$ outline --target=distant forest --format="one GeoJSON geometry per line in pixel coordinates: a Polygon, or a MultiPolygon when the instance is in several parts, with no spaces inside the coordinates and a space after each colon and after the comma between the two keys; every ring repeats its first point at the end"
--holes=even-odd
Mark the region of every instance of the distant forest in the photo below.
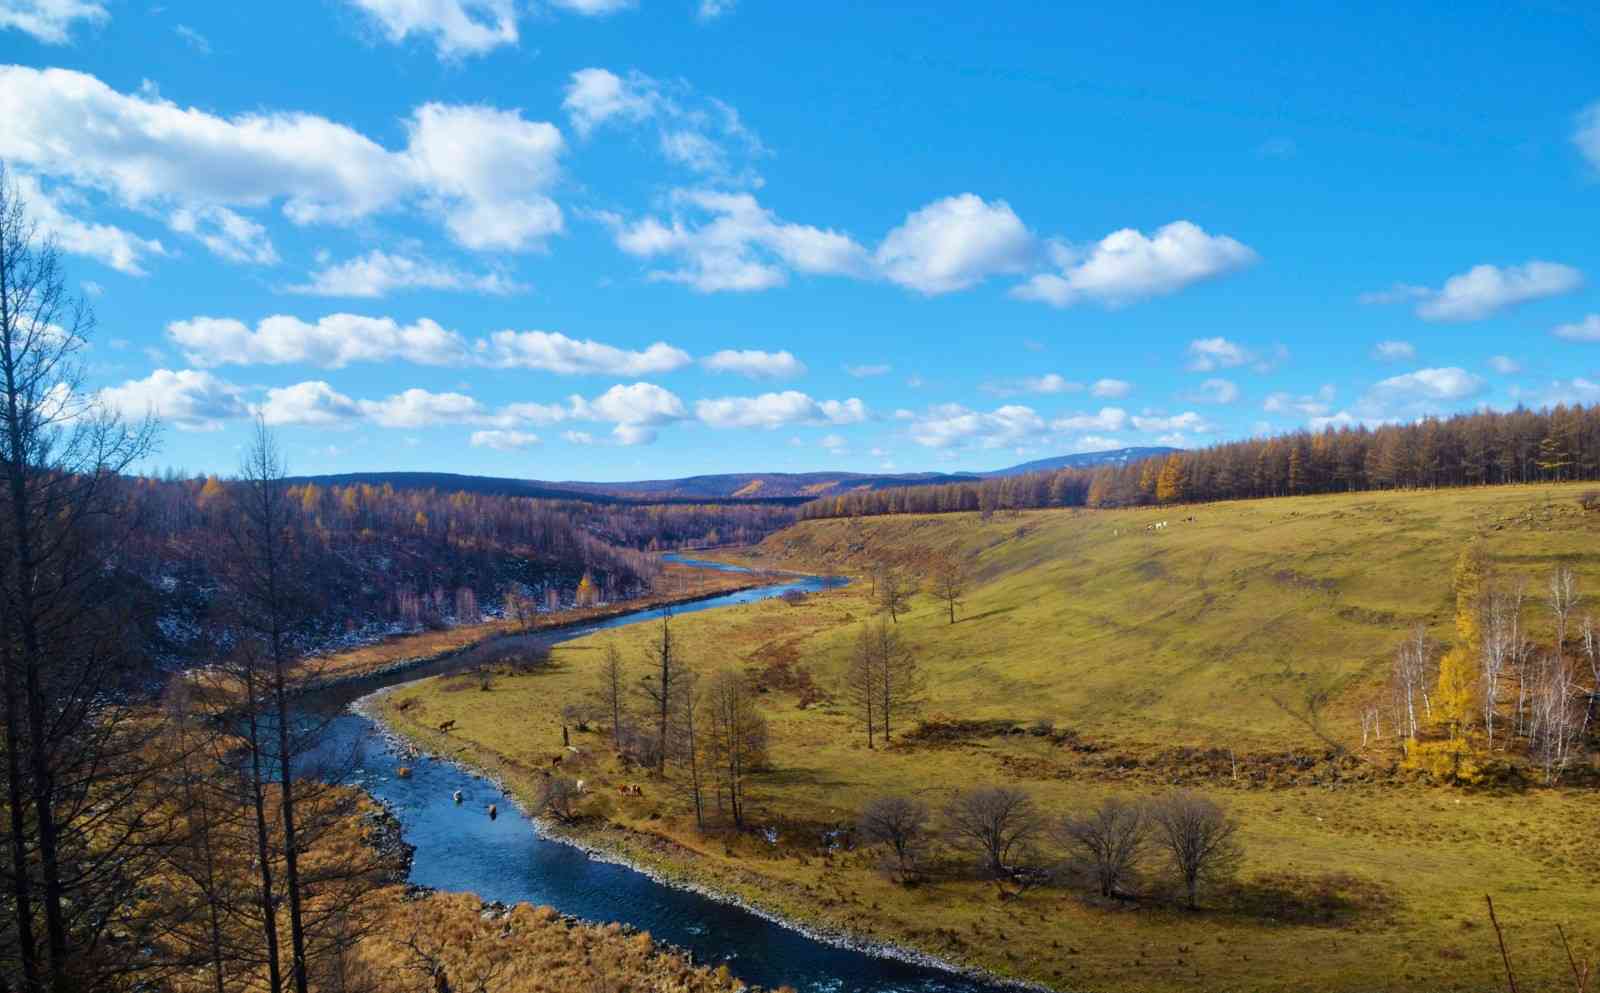
{"type": "MultiPolygon", "coordinates": [[[[629,597],[648,590],[661,569],[657,551],[756,541],[795,520],[789,507],[701,505],[622,505],[368,485],[324,486],[307,483],[287,488],[294,511],[290,545],[315,579],[317,627],[325,638],[420,615],[424,623],[456,619],[462,603],[492,610],[510,590],[539,593],[551,589],[568,601],[586,573],[603,600],[629,597]]],[[[200,628],[213,592],[223,584],[234,549],[230,536],[236,515],[229,496],[236,483],[217,478],[130,478],[123,479],[126,520],[137,522],[119,548],[116,564],[160,603],[149,615],[163,618],[156,639],[180,655],[186,642],[205,642],[200,628]]]]}
{"type": "Polygon", "coordinates": [[[909,513],[1009,510],[1050,507],[1129,507],[1321,493],[1600,479],[1600,405],[1562,405],[1542,410],[1485,411],[1376,427],[1340,427],[1221,444],[1115,466],[1040,472],[998,479],[877,491],[861,491],[816,500],[799,509],[802,519],[909,513]]]}

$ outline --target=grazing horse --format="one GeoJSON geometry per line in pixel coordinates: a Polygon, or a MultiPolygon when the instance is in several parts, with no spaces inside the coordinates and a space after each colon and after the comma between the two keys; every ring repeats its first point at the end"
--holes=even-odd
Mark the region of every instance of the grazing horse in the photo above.
{"type": "Polygon", "coordinates": [[[488,807],[488,815],[491,820],[497,819],[498,814],[496,805],[491,803],[488,807]]]}
{"type": "Polygon", "coordinates": [[[443,733],[447,733],[452,730],[457,723],[455,719],[451,719],[443,722],[438,725],[439,732],[443,733]]]}
{"type": "Polygon", "coordinates": [[[458,789],[453,792],[453,801],[457,806],[463,803],[463,796],[461,790],[458,789]]]}

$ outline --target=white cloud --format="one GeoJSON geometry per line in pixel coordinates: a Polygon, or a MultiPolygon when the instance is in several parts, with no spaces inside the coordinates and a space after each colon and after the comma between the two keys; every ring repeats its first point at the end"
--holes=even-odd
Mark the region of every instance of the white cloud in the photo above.
{"type": "Polygon", "coordinates": [[[1378,343],[1373,349],[1372,356],[1380,361],[1390,362],[1415,359],[1416,353],[1415,347],[1409,342],[1396,340],[1386,340],[1378,343]]]}
{"type": "Polygon", "coordinates": [[[1102,378],[1095,381],[1090,390],[1091,394],[1097,397],[1109,399],[1117,399],[1127,396],[1133,390],[1133,384],[1127,381],[1113,378],[1102,378]]]}
{"type": "Polygon", "coordinates": [[[439,56],[446,58],[481,54],[501,45],[514,44],[519,41],[514,0],[346,0],[366,13],[392,43],[400,43],[413,34],[432,37],[439,56]]]}
{"type": "Polygon", "coordinates": [[[509,451],[525,449],[540,444],[541,440],[537,435],[525,432],[506,430],[482,430],[471,433],[470,444],[474,447],[485,447],[502,451],[509,451]]]}
{"type": "Polygon", "coordinates": [[[1256,252],[1229,236],[1211,235],[1190,221],[1177,221],[1159,228],[1152,237],[1130,228],[1111,233],[1084,254],[1056,246],[1060,272],[1038,274],[1012,291],[1015,296],[1063,307],[1087,300],[1114,307],[1151,297],[1173,293],[1191,284],[1237,271],[1257,261],[1256,252]]]}
{"type": "Polygon", "coordinates": [[[0,29],[16,29],[31,35],[41,42],[49,44],[66,44],[70,39],[70,34],[75,22],[100,23],[110,18],[104,4],[90,0],[0,0],[0,29]]]}
{"type": "Polygon", "coordinates": [[[1214,427],[1197,412],[1189,411],[1175,415],[1167,416],[1134,416],[1132,420],[1133,426],[1138,430],[1151,433],[1166,433],[1166,436],[1157,440],[1166,444],[1176,444],[1182,442],[1181,433],[1209,433],[1214,427]]]}
{"type": "Polygon", "coordinates": [[[1575,341],[1591,342],[1600,341],[1600,314],[1590,314],[1578,321],[1562,324],[1555,328],[1553,333],[1557,336],[1568,340],[1575,341]]]}
{"type": "Polygon", "coordinates": [[[212,47],[208,39],[198,31],[185,24],[179,24],[174,27],[174,32],[200,54],[209,56],[212,52],[212,47]]]}
{"type": "Polygon", "coordinates": [[[579,445],[587,446],[594,445],[596,440],[591,433],[582,431],[568,431],[563,433],[562,437],[570,443],[579,445]]]}
{"type": "Polygon", "coordinates": [[[214,205],[178,207],[168,218],[169,225],[173,230],[196,238],[214,254],[229,261],[260,265],[275,265],[280,259],[264,227],[228,208],[214,205]]]}
{"type": "Polygon", "coordinates": [[[1330,384],[1325,384],[1315,394],[1305,395],[1296,395],[1282,391],[1270,393],[1263,403],[1264,412],[1282,414],[1297,413],[1310,418],[1318,418],[1327,415],[1331,409],[1337,390],[1330,384]]]}
{"type": "Polygon", "coordinates": [[[562,105],[579,136],[587,136],[598,126],[612,119],[636,121],[643,120],[655,113],[659,95],[650,78],[637,74],[628,81],[605,68],[591,67],[572,72],[562,105]]]}
{"type": "Polygon", "coordinates": [[[474,249],[519,250],[542,245],[545,239],[564,230],[562,211],[546,193],[559,174],[558,160],[564,145],[559,129],[549,123],[525,121],[518,112],[483,106],[455,106],[429,102],[418,109],[409,123],[409,154],[415,170],[435,199],[435,207],[458,244],[474,249]]]}
{"type": "Polygon", "coordinates": [[[892,365],[885,363],[877,363],[873,364],[845,365],[845,371],[854,378],[867,378],[885,375],[892,371],[892,365]]]}
{"type": "Polygon", "coordinates": [[[957,404],[944,404],[931,407],[923,414],[914,416],[908,429],[910,436],[917,444],[934,449],[976,448],[989,449],[1011,447],[1046,436],[1051,428],[1032,408],[1022,405],[1006,405],[989,412],[975,411],[957,404]]]}
{"type": "Polygon", "coordinates": [[[634,7],[636,0],[547,0],[554,6],[586,16],[604,16],[634,7]]]}
{"type": "Polygon", "coordinates": [[[714,20],[732,11],[737,6],[737,0],[699,0],[697,11],[698,17],[703,20],[714,20]]]}
{"type": "Polygon", "coordinates": [[[880,272],[890,281],[931,296],[972,287],[991,275],[1020,272],[1032,261],[1036,251],[1035,238],[1005,201],[986,202],[971,192],[938,200],[908,215],[904,223],[887,234],[874,254],[880,272]]]}
{"type": "Polygon", "coordinates": [[[1485,384],[1482,378],[1457,367],[1423,369],[1383,380],[1373,385],[1363,397],[1358,412],[1368,417],[1386,417],[1406,413],[1420,413],[1436,409],[1438,404],[1463,400],[1477,395],[1483,391],[1485,384]]]}
{"type": "Polygon", "coordinates": [[[593,420],[614,423],[613,436],[618,443],[625,445],[649,444],[655,440],[657,427],[684,419],[688,415],[683,402],[674,393],[644,381],[630,385],[617,384],[592,401],[574,396],[571,400],[573,417],[582,420],[593,420]]]}
{"type": "Polygon", "coordinates": [[[651,279],[683,283],[701,292],[764,290],[787,282],[789,268],[805,274],[863,275],[870,266],[865,251],[849,237],[838,232],[783,222],[747,193],[725,193],[702,190],[676,190],[672,196],[674,214],[667,223],[652,217],[616,229],[616,243],[626,253],[645,258],[668,256],[680,262],[678,269],[652,271],[651,279]]]}
{"type": "Polygon", "coordinates": [[[1521,363],[1511,357],[1503,355],[1491,356],[1488,362],[1489,367],[1497,373],[1504,375],[1512,375],[1518,373],[1523,369],[1521,363]]]}
{"type": "Polygon", "coordinates": [[[1360,298],[1362,302],[1382,304],[1414,301],[1416,314],[1425,320],[1439,322],[1460,322],[1481,320],[1521,303],[1573,292],[1583,284],[1580,270],[1567,265],[1533,259],[1525,264],[1502,267],[1483,263],[1451,277],[1438,289],[1400,284],[1389,290],[1365,294],[1360,298]]]}
{"type": "Polygon", "coordinates": [[[839,434],[831,433],[822,438],[819,442],[820,446],[835,454],[840,454],[844,452],[848,444],[848,440],[839,434]]]}
{"type": "Polygon", "coordinates": [[[392,292],[415,289],[472,291],[497,295],[504,295],[523,291],[526,287],[498,272],[473,275],[447,265],[374,249],[367,254],[329,265],[311,273],[308,282],[285,288],[288,292],[307,295],[371,298],[383,297],[392,292]]]}
{"type": "Polygon", "coordinates": [[[710,371],[735,373],[754,379],[789,379],[804,375],[807,366],[788,351],[769,352],[758,350],[722,350],[702,360],[702,365],[710,371]]]}
{"type": "Polygon", "coordinates": [[[1090,414],[1069,415],[1056,418],[1051,423],[1051,429],[1060,432],[1076,432],[1085,431],[1118,432],[1126,429],[1129,423],[1129,417],[1125,410],[1115,407],[1103,407],[1100,411],[1090,414]]]}
{"type": "Polygon", "coordinates": [[[423,105],[406,121],[407,147],[393,152],[348,126],[305,112],[253,112],[227,118],[165,100],[151,92],[123,95],[91,75],[68,70],[0,66],[0,155],[19,166],[109,194],[129,208],[156,215],[171,216],[212,240],[212,247],[258,260],[266,256],[259,233],[217,210],[257,210],[277,205],[293,224],[346,224],[380,212],[418,205],[441,218],[457,242],[473,249],[535,249],[564,226],[560,208],[546,195],[558,177],[563,138],[552,124],[522,120],[519,113],[480,106],[423,105]]]}
{"type": "Polygon", "coordinates": [[[606,123],[638,125],[650,122],[656,128],[658,149],[667,160],[695,172],[745,184],[757,181],[751,174],[735,175],[730,163],[735,148],[755,157],[765,151],[758,137],[745,127],[735,109],[723,101],[698,97],[686,83],[665,83],[635,70],[624,77],[604,68],[590,67],[572,73],[562,105],[578,135],[587,138],[606,123]]]}
{"type": "Polygon", "coordinates": [[[203,367],[229,365],[305,363],[325,368],[341,368],[354,362],[372,362],[399,359],[426,365],[447,365],[463,363],[467,355],[461,337],[426,318],[404,326],[390,318],[375,318],[349,314],[332,314],[310,324],[288,315],[275,315],[261,320],[253,331],[238,319],[203,317],[169,323],[167,333],[192,364],[203,367]]]}
{"type": "Polygon", "coordinates": [[[35,177],[19,173],[12,173],[6,178],[15,183],[18,195],[26,205],[30,219],[38,225],[41,234],[54,238],[63,251],[92,258],[129,275],[141,276],[147,273],[144,264],[147,257],[168,254],[160,241],[142,238],[122,228],[105,224],[88,223],[68,214],[63,207],[82,201],[70,191],[61,191],[61,195],[47,195],[35,177]]]}
{"type": "Polygon", "coordinates": [[[1056,373],[1049,373],[1039,376],[985,383],[980,387],[987,392],[1001,396],[1029,393],[1045,395],[1082,392],[1085,388],[1083,383],[1069,380],[1056,373]]]}
{"type": "Polygon", "coordinates": [[[182,431],[212,431],[221,429],[224,421],[248,414],[241,389],[206,371],[158,369],[142,380],[129,380],[119,386],[105,388],[99,392],[98,399],[107,408],[131,420],[154,416],[182,431]]]}
{"type": "Polygon", "coordinates": [[[577,340],[555,332],[504,330],[491,334],[486,342],[478,342],[474,355],[484,364],[499,368],[530,368],[562,374],[598,374],[635,376],[674,371],[692,361],[688,353],[659,341],[640,351],[626,350],[591,340],[577,340]]]}
{"type": "Polygon", "coordinates": [[[1217,404],[1231,404],[1240,400],[1241,392],[1236,384],[1229,380],[1218,378],[1211,378],[1204,381],[1196,392],[1196,399],[1202,402],[1217,404]]]}
{"type": "Polygon", "coordinates": [[[483,416],[483,408],[474,398],[458,392],[435,393],[419,388],[411,388],[380,401],[362,400],[357,402],[362,415],[383,427],[404,428],[421,428],[467,422],[483,416]]]}
{"type": "Polygon", "coordinates": [[[1595,102],[1579,113],[1573,139],[1580,151],[1595,169],[1600,170],[1600,102],[1595,102]]]}
{"type": "Polygon", "coordinates": [[[775,429],[794,424],[833,425],[847,425],[865,421],[870,415],[864,403],[856,398],[818,401],[801,392],[791,390],[764,394],[753,397],[729,397],[701,400],[695,406],[696,415],[703,423],[716,428],[754,428],[775,429]]]}
{"type": "Polygon", "coordinates": [[[1187,367],[1190,371],[1209,372],[1221,368],[1237,368],[1255,360],[1254,353],[1223,337],[1192,340],[1186,349],[1189,356],[1187,367]]]}
{"type": "Polygon", "coordinates": [[[269,425],[306,425],[331,426],[345,423],[362,417],[362,409],[357,402],[335,390],[325,381],[306,381],[288,387],[268,389],[265,401],[253,409],[269,425]]]}

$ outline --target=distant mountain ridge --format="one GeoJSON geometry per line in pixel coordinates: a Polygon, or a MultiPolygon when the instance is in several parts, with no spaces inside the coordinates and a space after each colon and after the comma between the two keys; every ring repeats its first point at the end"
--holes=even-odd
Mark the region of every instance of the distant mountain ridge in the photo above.
{"type": "Polygon", "coordinates": [[[1067,468],[1092,468],[1103,465],[1120,465],[1177,451],[1167,447],[1133,447],[1100,452],[1074,454],[1043,459],[986,472],[873,474],[853,472],[755,473],[707,474],[680,478],[615,482],[552,481],[430,472],[364,472],[297,477],[294,482],[314,482],[320,485],[387,484],[399,489],[431,489],[610,503],[803,503],[815,498],[861,489],[869,490],[965,482],[1067,468]]]}

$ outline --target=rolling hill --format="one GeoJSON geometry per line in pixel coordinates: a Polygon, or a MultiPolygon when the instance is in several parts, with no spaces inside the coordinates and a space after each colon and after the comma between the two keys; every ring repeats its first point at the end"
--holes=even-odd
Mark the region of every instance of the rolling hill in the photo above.
{"type": "Polygon", "coordinates": [[[747,502],[799,504],[818,497],[859,489],[873,490],[958,482],[1067,468],[1091,468],[1103,465],[1122,465],[1176,450],[1162,447],[1139,447],[1053,457],[980,473],[941,473],[933,472],[886,474],[839,472],[705,474],[680,478],[615,482],[553,481],[429,472],[364,472],[298,477],[292,482],[314,482],[320,485],[387,484],[399,489],[431,489],[555,499],[582,499],[594,502],[666,503],[747,502]]]}

